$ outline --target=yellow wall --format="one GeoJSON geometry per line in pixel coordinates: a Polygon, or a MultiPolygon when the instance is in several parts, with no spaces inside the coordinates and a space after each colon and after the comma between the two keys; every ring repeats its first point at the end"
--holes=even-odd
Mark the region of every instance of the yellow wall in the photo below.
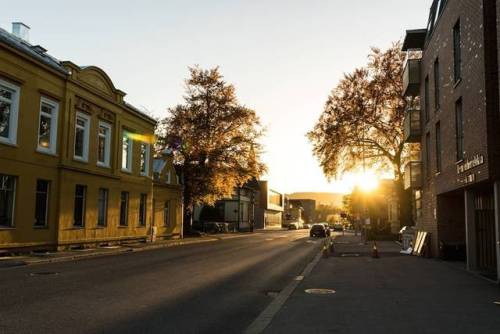
{"type": "MultiPolygon", "coordinates": [[[[153,219],[153,202],[153,183],[152,176],[153,146],[150,142],[149,175],[145,176],[140,174],[140,141],[133,140],[132,172],[122,171],[121,164],[122,129],[141,136],[139,140],[151,139],[154,132],[155,121],[137,111],[123,101],[125,94],[116,88],[106,74],[97,67],[81,68],[69,62],[62,63],[72,74],[66,76],[0,43],[0,78],[21,87],[16,147],[0,143],[0,174],[17,176],[14,219],[14,226],[10,228],[0,228],[0,249],[32,246],[63,247],[73,244],[96,243],[140,238],[144,239],[150,236],[153,219]],[[56,155],[50,155],[37,152],[40,100],[44,96],[59,102],[57,146],[56,155]],[[74,160],[75,122],[77,111],[86,114],[90,119],[88,162],[74,160]],[[34,228],[36,179],[50,180],[48,223],[47,228],[34,228]],[[100,119],[112,125],[110,167],[99,167],[97,161],[98,125],[100,119]],[[73,227],[73,218],[75,187],[78,183],[87,186],[85,227],[73,227]],[[109,189],[107,223],[106,227],[97,227],[97,194],[100,187],[109,189]],[[119,226],[120,195],[122,190],[129,193],[128,227],[119,226]],[[139,203],[141,194],[147,194],[146,226],[139,226],[139,203]]],[[[180,232],[181,210],[180,189],[178,185],[171,186],[159,184],[157,188],[158,204],[171,201],[172,224],[167,227],[161,226],[159,235],[175,235],[180,232]]]]}
{"type": "MultiPolygon", "coordinates": [[[[17,177],[14,217],[14,228],[0,228],[0,248],[43,245],[47,244],[55,245],[57,237],[57,195],[55,191],[59,186],[57,167],[59,161],[58,156],[52,156],[35,151],[37,146],[40,100],[43,95],[59,102],[60,106],[64,105],[65,89],[64,76],[46,67],[36,65],[11,49],[3,48],[0,44],[0,79],[20,87],[17,145],[13,146],[0,143],[0,174],[12,175],[17,177]],[[35,197],[36,179],[50,180],[48,222],[47,228],[34,228],[35,197]]],[[[59,134],[58,147],[62,141],[59,134]]]]}

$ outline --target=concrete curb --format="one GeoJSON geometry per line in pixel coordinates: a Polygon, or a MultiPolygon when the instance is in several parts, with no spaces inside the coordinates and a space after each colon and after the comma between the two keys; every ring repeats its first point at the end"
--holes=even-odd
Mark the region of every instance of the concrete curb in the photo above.
{"type": "Polygon", "coordinates": [[[67,256],[48,258],[40,258],[16,260],[14,259],[5,261],[12,261],[23,262],[22,264],[18,264],[14,266],[10,266],[0,267],[0,269],[4,269],[30,265],[35,265],[51,263],[57,263],[73,261],[85,259],[103,257],[135,252],[141,252],[145,251],[178,246],[196,244],[212,242],[245,237],[254,236],[258,234],[250,234],[248,235],[242,235],[223,237],[215,237],[203,238],[192,240],[181,240],[162,244],[150,245],[135,248],[130,246],[113,251],[101,252],[91,252],[83,254],[78,254],[67,256]]]}

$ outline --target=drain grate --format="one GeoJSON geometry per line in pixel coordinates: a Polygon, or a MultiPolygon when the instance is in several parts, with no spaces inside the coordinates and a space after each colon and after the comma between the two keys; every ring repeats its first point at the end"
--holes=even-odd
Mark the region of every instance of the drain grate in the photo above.
{"type": "Polygon", "coordinates": [[[29,276],[47,276],[56,275],[60,274],[57,272],[53,272],[47,271],[45,272],[38,272],[30,273],[29,276]]]}
{"type": "Polygon", "coordinates": [[[309,294],[320,294],[318,295],[332,294],[336,293],[336,291],[331,289],[315,288],[311,289],[306,289],[305,292],[309,294]]]}

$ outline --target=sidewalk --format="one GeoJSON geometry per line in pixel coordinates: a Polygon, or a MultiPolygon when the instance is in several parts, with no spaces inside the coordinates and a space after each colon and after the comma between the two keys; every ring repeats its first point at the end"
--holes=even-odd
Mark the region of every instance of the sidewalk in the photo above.
{"type": "Polygon", "coordinates": [[[114,246],[78,249],[65,251],[54,252],[34,253],[16,256],[0,256],[0,269],[18,266],[70,261],[87,258],[107,256],[130,252],[136,252],[176,246],[194,244],[217,241],[256,235],[261,232],[253,233],[240,233],[222,234],[206,235],[199,237],[187,237],[183,239],[159,240],[153,243],[148,243],[140,242],[114,246]]]}
{"type": "Polygon", "coordinates": [[[500,291],[499,287],[444,262],[399,254],[400,247],[393,242],[377,242],[380,259],[371,258],[371,248],[373,244],[361,245],[358,237],[350,236],[340,236],[335,239],[336,243],[334,256],[320,260],[314,269],[298,286],[264,332],[269,333],[443,333],[500,333],[500,306],[493,303],[500,300],[500,291]],[[307,294],[305,289],[320,288],[336,290],[334,294],[307,294]]]}

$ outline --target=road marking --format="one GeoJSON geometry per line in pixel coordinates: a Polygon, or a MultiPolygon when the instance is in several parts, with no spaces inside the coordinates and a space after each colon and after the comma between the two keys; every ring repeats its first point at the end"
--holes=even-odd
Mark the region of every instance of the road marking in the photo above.
{"type": "Polygon", "coordinates": [[[294,279],[297,281],[302,281],[304,278],[305,277],[301,275],[299,276],[298,276],[294,279]]]}
{"type": "Polygon", "coordinates": [[[310,273],[319,261],[321,259],[322,253],[318,252],[314,259],[309,263],[303,271],[300,276],[298,276],[287,285],[279,294],[249,326],[243,333],[248,334],[257,334],[262,333],[271,322],[274,317],[280,310],[289,297],[300,283],[303,279],[305,277],[310,274],[310,273]],[[297,279],[298,277],[302,277],[302,279],[297,279]]]}

